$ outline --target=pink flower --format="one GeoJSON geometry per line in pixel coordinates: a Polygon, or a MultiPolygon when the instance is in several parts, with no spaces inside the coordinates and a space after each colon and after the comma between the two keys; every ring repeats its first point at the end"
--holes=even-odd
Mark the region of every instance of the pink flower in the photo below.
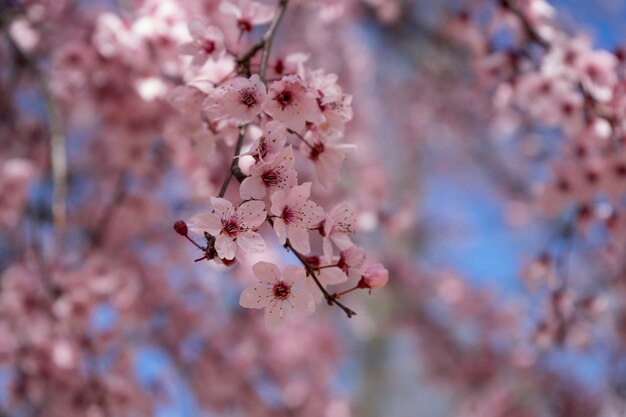
{"type": "Polygon", "coordinates": [[[388,281],[388,272],[383,265],[379,264],[373,264],[367,268],[363,276],[358,284],[360,288],[367,288],[371,289],[380,288],[386,285],[388,281]]]}
{"type": "Polygon", "coordinates": [[[347,275],[352,278],[362,275],[362,267],[364,266],[366,258],[366,251],[362,248],[358,246],[354,245],[340,252],[340,257],[338,263],[338,267],[347,275]]]}
{"type": "Polygon", "coordinates": [[[242,32],[251,32],[254,25],[261,25],[271,21],[274,13],[272,8],[261,3],[249,0],[240,0],[233,2],[227,1],[223,1],[220,5],[219,9],[222,13],[229,14],[235,17],[238,29],[242,32]]]}
{"type": "Polygon", "coordinates": [[[209,58],[217,58],[224,49],[222,32],[217,27],[204,25],[204,23],[198,20],[192,20],[189,24],[188,28],[193,40],[180,45],[178,49],[182,55],[188,55],[193,57],[191,65],[197,67],[204,65],[209,58]]]}
{"type": "Polygon", "coordinates": [[[289,128],[299,132],[303,130],[307,122],[316,123],[322,121],[321,113],[317,101],[315,90],[309,88],[297,75],[288,75],[277,81],[272,84],[269,89],[268,97],[264,105],[264,111],[273,118],[282,122],[289,128]]]}
{"type": "Polygon", "coordinates": [[[191,219],[188,223],[189,230],[196,233],[206,231],[216,237],[215,246],[219,257],[228,260],[234,259],[237,246],[248,253],[260,253],[264,251],[266,246],[262,237],[254,231],[266,220],[265,204],[260,201],[247,201],[235,208],[229,200],[221,198],[211,197],[211,202],[213,206],[213,212],[199,215],[191,219]]]}
{"type": "Polygon", "coordinates": [[[277,121],[270,121],[265,126],[262,136],[251,146],[250,150],[242,155],[251,155],[256,159],[266,163],[272,162],[275,156],[277,156],[284,147],[287,140],[286,133],[286,126],[277,121]]]}
{"type": "Polygon", "coordinates": [[[294,187],[287,193],[282,190],[274,192],[270,197],[272,202],[271,213],[275,216],[274,221],[274,229],[279,239],[280,243],[284,245],[288,236],[291,244],[295,250],[303,254],[308,254],[310,251],[310,240],[308,230],[317,227],[324,218],[324,210],[317,204],[309,200],[311,192],[311,183],[307,182],[299,186],[294,187]]]}
{"type": "Polygon", "coordinates": [[[248,287],[243,291],[240,297],[240,306],[247,308],[265,308],[265,321],[267,329],[274,329],[280,326],[290,310],[295,309],[299,314],[310,315],[315,311],[315,301],[310,293],[302,289],[306,278],[305,269],[301,266],[286,266],[281,277],[279,269],[275,264],[264,262],[257,262],[252,268],[254,274],[260,281],[248,287]]]}
{"type": "Polygon", "coordinates": [[[352,119],[353,115],[351,104],[352,100],[352,96],[343,93],[337,82],[338,77],[334,74],[325,74],[323,70],[317,70],[308,74],[307,80],[310,86],[318,91],[318,105],[325,119],[316,127],[327,136],[337,136],[342,134],[345,129],[345,124],[352,119]]]}
{"type": "Polygon", "coordinates": [[[355,146],[350,144],[330,145],[326,143],[326,139],[322,135],[311,133],[306,136],[312,146],[302,148],[307,154],[308,158],[314,162],[316,170],[317,177],[320,182],[325,188],[329,188],[338,180],[342,165],[345,158],[349,151],[354,150],[355,146]]]}
{"type": "Polygon", "coordinates": [[[332,242],[341,250],[349,249],[353,244],[349,236],[354,233],[354,226],[356,222],[356,218],[353,210],[348,204],[344,202],[332,209],[325,219],[323,229],[323,251],[326,257],[332,257],[332,242]]]}
{"type": "Polygon", "coordinates": [[[289,145],[269,163],[258,162],[250,168],[250,176],[245,179],[240,186],[240,197],[245,200],[263,198],[269,189],[270,194],[279,189],[288,189],[297,185],[297,172],[293,169],[294,163],[293,149],[289,145]]]}
{"type": "Polygon", "coordinates": [[[250,79],[239,77],[233,79],[224,85],[217,88],[211,91],[204,104],[206,112],[210,119],[215,120],[220,120],[228,118],[232,118],[239,123],[247,123],[257,116],[266,97],[266,90],[258,75],[254,74],[250,79]]]}

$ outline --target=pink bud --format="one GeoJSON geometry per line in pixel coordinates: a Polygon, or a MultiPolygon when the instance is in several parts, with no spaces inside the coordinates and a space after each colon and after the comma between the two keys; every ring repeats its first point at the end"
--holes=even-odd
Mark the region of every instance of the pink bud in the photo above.
{"type": "Polygon", "coordinates": [[[373,264],[367,268],[364,274],[358,284],[358,288],[367,288],[371,289],[380,288],[386,285],[388,281],[388,272],[382,264],[373,264]]]}
{"type": "Polygon", "coordinates": [[[173,227],[176,232],[180,235],[183,236],[187,236],[188,234],[188,229],[186,224],[183,220],[179,220],[174,223],[173,227]]]}

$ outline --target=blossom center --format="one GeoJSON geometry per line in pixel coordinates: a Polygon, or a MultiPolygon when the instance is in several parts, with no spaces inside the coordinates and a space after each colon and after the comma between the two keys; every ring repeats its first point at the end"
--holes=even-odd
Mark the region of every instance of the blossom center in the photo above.
{"type": "Polygon", "coordinates": [[[295,215],[294,211],[289,207],[285,205],[282,212],[281,217],[285,222],[290,223],[294,221],[295,215]]]}
{"type": "Polygon", "coordinates": [[[284,90],[276,96],[276,99],[283,109],[288,106],[292,104],[293,100],[293,93],[288,90],[284,90]]]}
{"type": "Polygon", "coordinates": [[[275,186],[279,184],[280,180],[280,176],[274,171],[269,171],[262,174],[262,179],[266,186],[275,186]]]}
{"type": "Polygon", "coordinates": [[[227,235],[232,236],[236,236],[240,229],[237,223],[231,220],[227,221],[227,222],[223,223],[223,230],[227,235]]]}
{"type": "Polygon", "coordinates": [[[252,25],[248,20],[240,19],[239,19],[237,23],[237,26],[240,31],[245,32],[251,32],[252,30],[252,25]]]}
{"type": "Polygon", "coordinates": [[[257,102],[256,96],[253,90],[251,89],[244,89],[240,94],[240,102],[248,107],[253,107],[257,102]]]}
{"type": "Polygon", "coordinates": [[[207,39],[202,42],[202,47],[205,53],[210,54],[214,52],[216,48],[215,43],[214,41],[210,40],[207,39]]]}
{"type": "Polygon", "coordinates": [[[286,300],[289,296],[291,292],[291,286],[290,286],[286,283],[282,281],[279,281],[281,282],[276,283],[273,288],[273,294],[276,299],[282,300],[286,300]]]}

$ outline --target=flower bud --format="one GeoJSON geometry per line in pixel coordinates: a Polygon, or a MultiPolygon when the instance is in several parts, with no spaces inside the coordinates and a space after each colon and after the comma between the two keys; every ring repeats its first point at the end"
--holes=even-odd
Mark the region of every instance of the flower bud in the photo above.
{"type": "Polygon", "coordinates": [[[367,288],[371,289],[380,288],[386,285],[388,281],[388,272],[382,264],[373,264],[366,269],[364,274],[358,284],[358,288],[367,288]]]}
{"type": "Polygon", "coordinates": [[[188,229],[186,224],[183,220],[179,220],[174,223],[173,227],[176,232],[180,235],[183,236],[187,236],[188,234],[188,229]]]}

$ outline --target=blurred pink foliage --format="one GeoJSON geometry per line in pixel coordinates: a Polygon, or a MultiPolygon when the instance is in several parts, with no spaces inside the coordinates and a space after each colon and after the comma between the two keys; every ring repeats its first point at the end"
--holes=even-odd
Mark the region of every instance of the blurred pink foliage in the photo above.
{"type": "Polygon", "coordinates": [[[555,9],[543,0],[470,0],[433,5],[434,19],[409,0],[119,0],[116,4],[62,0],[0,1],[0,134],[3,146],[0,155],[0,349],[1,415],[54,417],[155,415],[160,406],[176,402],[172,383],[186,387],[201,412],[218,415],[342,417],[383,413],[380,340],[408,336],[425,384],[442,395],[440,415],[483,417],[536,416],[617,416],[624,412],[623,344],[626,340],[626,213],[623,209],[626,174],[624,118],[625,52],[596,49],[585,35],[564,30],[555,9]],[[487,289],[470,285],[461,272],[421,265],[420,248],[435,232],[419,208],[425,152],[453,147],[459,159],[440,168],[454,172],[469,162],[485,170],[493,181],[512,225],[556,224],[555,238],[529,255],[520,276],[531,292],[509,304],[487,289]],[[546,356],[568,350],[587,351],[601,345],[615,365],[601,389],[593,389],[548,366],[546,356]],[[361,354],[362,393],[353,398],[335,387],[344,362],[361,354]],[[137,365],[147,348],[156,348],[168,358],[168,370],[145,382],[137,365]],[[361,25],[374,26],[380,39],[368,42],[361,25]]]}

